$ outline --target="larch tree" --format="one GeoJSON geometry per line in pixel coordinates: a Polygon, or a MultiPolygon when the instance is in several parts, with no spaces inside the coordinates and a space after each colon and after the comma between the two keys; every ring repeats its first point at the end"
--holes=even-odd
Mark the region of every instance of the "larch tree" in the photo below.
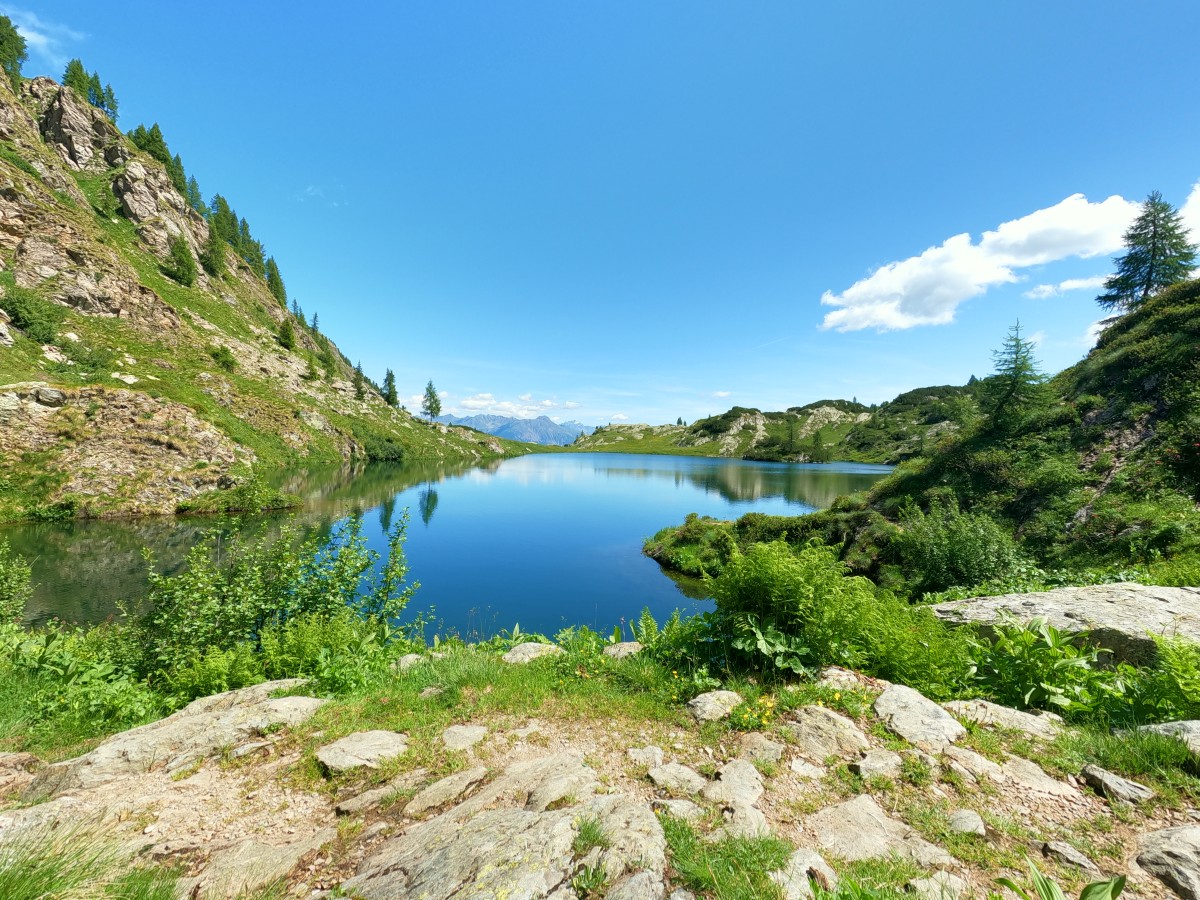
{"type": "Polygon", "coordinates": [[[1007,431],[1044,405],[1048,399],[1046,387],[1047,377],[1039,368],[1034,353],[1034,344],[1021,336],[1021,327],[1019,320],[1010,330],[1001,349],[993,353],[996,369],[995,374],[984,382],[983,404],[990,428],[997,431],[1007,431]]]}
{"type": "Polygon", "coordinates": [[[271,293],[284,308],[287,308],[287,292],[278,266],[273,257],[269,257],[265,264],[267,285],[271,293]]]}
{"type": "Polygon", "coordinates": [[[440,398],[432,380],[429,380],[425,389],[422,405],[422,411],[432,424],[433,420],[441,415],[442,408],[440,398]]]}
{"type": "Polygon", "coordinates": [[[389,406],[394,408],[398,406],[398,397],[394,373],[391,369],[387,369],[383,383],[383,393],[385,401],[389,406]]]}
{"type": "Polygon", "coordinates": [[[7,75],[14,92],[19,90],[21,82],[21,70],[24,63],[27,59],[27,48],[25,39],[16,29],[9,17],[0,15],[0,66],[7,75]]]}
{"type": "Polygon", "coordinates": [[[1116,271],[1104,284],[1105,292],[1095,299],[1103,309],[1123,312],[1136,308],[1162,289],[1189,279],[1197,261],[1197,246],[1189,241],[1189,234],[1178,211],[1156,191],[1150,194],[1141,207],[1141,212],[1124,235],[1126,253],[1115,260],[1116,271]]]}

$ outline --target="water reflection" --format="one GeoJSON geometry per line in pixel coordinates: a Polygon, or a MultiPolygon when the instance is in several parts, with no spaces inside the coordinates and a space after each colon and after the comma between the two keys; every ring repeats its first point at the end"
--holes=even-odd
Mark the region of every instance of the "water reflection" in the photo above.
{"type": "MultiPolygon", "coordinates": [[[[346,515],[362,515],[364,538],[379,553],[404,509],[413,511],[406,549],[413,576],[422,583],[413,610],[435,609],[438,628],[479,637],[519,623],[523,630],[552,632],[568,624],[588,624],[606,631],[648,606],[660,620],[678,606],[686,611],[707,608],[702,582],[690,579],[672,580],[640,552],[642,541],[662,527],[682,521],[688,512],[730,519],[752,510],[772,514],[799,514],[829,505],[836,496],[864,489],[889,471],[886,467],[839,464],[812,466],[682,457],[652,457],[612,454],[540,454],[474,467],[423,462],[293,470],[279,475],[274,483],[304,499],[300,512],[262,517],[236,526],[276,533],[287,521],[324,536],[346,515]]],[[[32,561],[37,588],[26,617],[39,622],[53,615],[68,621],[97,622],[113,614],[119,602],[135,603],[145,596],[148,547],[160,572],[177,572],[187,552],[209,529],[236,525],[202,518],[36,524],[0,530],[16,551],[32,561]]]]}

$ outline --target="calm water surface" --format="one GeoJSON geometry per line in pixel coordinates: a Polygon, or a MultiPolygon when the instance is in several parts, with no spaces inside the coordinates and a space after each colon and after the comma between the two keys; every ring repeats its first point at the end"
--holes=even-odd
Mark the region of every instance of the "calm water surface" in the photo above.
{"type": "MultiPolygon", "coordinates": [[[[826,507],[838,496],[864,489],[889,472],[890,467],[847,463],[814,465],[745,462],[737,460],[619,454],[537,454],[474,468],[419,463],[291,473],[278,480],[283,488],[304,497],[304,508],[293,516],[305,526],[326,532],[348,514],[362,514],[367,541],[375,550],[384,550],[386,531],[406,507],[410,512],[407,551],[412,577],[422,582],[410,610],[432,610],[437,629],[479,638],[519,624],[524,631],[553,632],[567,624],[587,624],[606,631],[648,606],[660,620],[677,607],[686,611],[709,607],[698,583],[672,580],[640,552],[643,541],[662,527],[680,523],[688,512],[731,519],[750,511],[796,515],[826,507]]],[[[95,622],[110,616],[122,600],[136,608],[145,591],[144,547],[152,551],[159,571],[176,571],[185,552],[213,522],[203,519],[30,525],[0,530],[18,552],[33,560],[37,590],[28,615],[36,622],[54,615],[70,621],[95,622]]],[[[276,527],[288,517],[264,517],[251,527],[276,527]]]]}

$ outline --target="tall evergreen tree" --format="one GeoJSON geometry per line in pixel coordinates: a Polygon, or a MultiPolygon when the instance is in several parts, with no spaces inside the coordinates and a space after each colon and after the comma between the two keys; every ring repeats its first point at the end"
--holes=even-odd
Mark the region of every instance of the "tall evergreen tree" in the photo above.
{"type": "Polygon", "coordinates": [[[429,380],[425,389],[422,404],[422,411],[428,418],[430,423],[441,414],[441,403],[440,398],[432,380],[429,380]]]}
{"type": "Polygon", "coordinates": [[[194,210],[202,215],[206,215],[208,211],[203,199],[201,191],[196,178],[193,176],[188,178],[185,195],[188,203],[194,210]]]}
{"type": "Polygon", "coordinates": [[[173,185],[180,194],[186,197],[187,191],[187,179],[183,163],[180,154],[175,154],[166,165],[166,169],[169,177],[173,185]]]}
{"type": "Polygon", "coordinates": [[[1048,399],[1046,388],[1047,377],[1039,369],[1034,353],[1034,344],[1021,336],[1021,328],[1019,320],[1010,330],[1001,349],[993,353],[996,369],[995,374],[984,382],[982,403],[992,430],[1007,431],[1044,405],[1048,399]]]}
{"type": "Polygon", "coordinates": [[[119,105],[112,87],[111,83],[106,83],[102,95],[102,108],[112,122],[115,123],[118,119],[118,111],[119,105]]]}
{"type": "MultiPolygon", "coordinates": [[[[287,292],[277,264],[273,257],[266,259],[266,279],[269,290],[283,308],[287,308],[287,292]]],[[[303,321],[302,315],[296,316],[303,321]]],[[[299,309],[297,303],[295,311],[299,309]]]]}
{"type": "Polygon", "coordinates": [[[311,321],[310,325],[310,329],[314,334],[319,333],[319,323],[318,314],[314,311],[311,321]]]}
{"type": "Polygon", "coordinates": [[[1106,280],[1104,293],[1095,298],[1099,305],[1106,310],[1127,311],[1135,308],[1164,288],[1189,279],[1197,261],[1197,246],[1189,241],[1189,234],[1177,210],[1156,191],[1150,194],[1142,205],[1140,213],[1123,237],[1128,252],[1115,260],[1116,272],[1106,280]]]}
{"type": "Polygon", "coordinates": [[[19,91],[21,82],[21,70],[24,63],[27,59],[27,48],[25,40],[15,27],[9,17],[0,15],[0,67],[8,76],[11,85],[14,92],[19,91]]]}
{"type": "Polygon", "coordinates": [[[390,406],[394,408],[398,406],[398,396],[396,386],[394,373],[391,369],[387,369],[383,383],[383,395],[386,403],[390,406]]]}
{"type": "Polygon", "coordinates": [[[353,385],[356,399],[360,401],[365,400],[365,379],[360,361],[356,366],[354,372],[353,385]]]}
{"type": "Polygon", "coordinates": [[[216,232],[220,239],[236,248],[239,234],[239,222],[236,214],[227,201],[221,194],[215,194],[210,202],[210,225],[216,232]]]}
{"type": "Polygon", "coordinates": [[[291,351],[296,348],[296,341],[295,332],[292,319],[289,317],[285,317],[280,327],[278,338],[280,345],[286,350],[291,351]]]}
{"type": "Polygon", "coordinates": [[[189,287],[194,285],[197,277],[197,267],[190,248],[183,236],[177,234],[170,240],[167,273],[179,283],[189,287]]]}
{"type": "Polygon", "coordinates": [[[200,255],[200,262],[206,272],[211,276],[218,277],[224,275],[226,270],[225,251],[225,243],[220,236],[214,223],[210,220],[209,227],[209,235],[200,255]]]}
{"type": "Polygon", "coordinates": [[[64,85],[73,89],[83,100],[88,98],[88,75],[80,59],[76,58],[69,61],[64,72],[62,80],[64,85]]]}

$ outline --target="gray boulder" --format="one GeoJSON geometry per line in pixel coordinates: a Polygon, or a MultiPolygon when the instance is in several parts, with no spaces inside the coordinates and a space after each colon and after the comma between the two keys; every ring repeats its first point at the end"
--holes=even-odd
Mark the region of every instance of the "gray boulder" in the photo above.
{"type": "Polygon", "coordinates": [[[956,624],[974,623],[990,627],[1006,616],[1025,622],[1039,616],[1046,618],[1051,626],[1069,633],[1089,632],[1092,640],[1111,652],[1115,660],[1141,664],[1151,664],[1156,658],[1156,646],[1150,634],[1174,634],[1200,643],[1200,588],[1154,587],[1131,583],[1121,583],[1056,589],[1032,594],[1012,594],[955,601],[932,606],[932,611],[942,620],[956,624]]]}
{"type": "Polygon", "coordinates": [[[662,749],[656,746],[648,746],[640,748],[628,748],[625,753],[633,764],[650,768],[656,768],[662,766],[664,755],[662,749]]]}
{"type": "Polygon", "coordinates": [[[813,705],[798,708],[792,712],[790,721],[785,724],[785,729],[801,754],[816,762],[821,762],[829,756],[851,756],[870,748],[867,738],[852,720],[841,714],[820,706],[813,705]]]}
{"type": "Polygon", "coordinates": [[[1053,859],[1059,862],[1074,866],[1089,875],[1098,877],[1102,875],[1100,869],[1084,854],[1069,844],[1063,841],[1045,842],[1042,847],[1043,856],[1053,859]]]}
{"type": "Polygon", "coordinates": [[[776,763],[781,760],[785,746],[760,732],[748,732],[742,736],[740,741],[741,747],[741,755],[746,758],[766,763],[776,763]]]}
{"type": "Polygon", "coordinates": [[[651,781],[658,787],[676,794],[684,794],[689,795],[698,793],[706,786],[706,779],[688,767],[677,763],[669,763],[650,770],[648,774],[651,781]]]}
{"type": "Polygon", "coordinates": [[[407,753],[407,735],[385,730],[373,730],[349,735],[319,749],[315,757],[328,772],[339,773],[359,768],[377,768],[381,763],[407,753]]]}
{"type": "Polygon", "coordinates": [[[831,891],[836,889],[838,880],[835,873],[822,856],[814,851],[802,848],[797,850],[791,855],[782,869],[769,873],[771,880],[780,887],[784,900],[807,900],[814,896],[812,885],[813,880],[823,889],[831,891]]]}
{"type": "Polygon", "coordinates": [[[952,832],[960,834],[975,834],[981,836],[986,836],[986,825],[980,815],[972,809],[960,809],[952,813],[949,818],[949,827],[952,832]]]}
{"type": "Polygon", "coordinates": [[[630,642],[621,642],[605,646],[602,651],[604,655],[617,660],[623,659],[638,653],[643,649],[643,645],[635,641],[630,642]]]}
{"type": "Polygon", "coordinates": [[[1159,830],[1143,835],[1139,841],[1140,851],[1136,861],[1142,868],[1153,875],[1186,900],[1200,900],[1200,826],[1185,826],[1159,830]]]}
{"type": "Polygon", "coordinates": [[[902,759],[899,754],[885,750],[871,750],[858,760],[849,764],[850,770],[863,778],[881,777],[886,778],[895,778],[899,776],[902,768],[902,759]]]}
{"type": "Polygon", "coordinates": [[[981,699],[962,701],[952,701],[942,704],[944,708],[960,720],[967,720],[975,723],[1020,731],[1028,737],[1045,740],[1051,740],[1062,730],[1062,719],[1055,714],[1047,712],[1030,713],[1013,709],[981,699]]]}
{"type": "Polygon", "coordinates": [[[915,690],[906,686],[892,684],[875,700],[874,709],[889,729],[914,745],[929,752],[938,752],[966,733],[965,728],[944,709],[915,690]]]}
{"type": "Polygon", "coordinates": [[[969,885],[963,878],[945,871],[938,871],[927,877],[912,880],[908,884],[909,890],[922,900],[958,900],[968,889],[969,885]]]}
{"type": "Polygon", "coordinates": [[[551,644],[532,642],[527,642],[515,646],[500,658],[504,661],[511,664],[525,664],[547,655],[559,654],[564,652],[561,647],[551,644]]]}
{"type": "Polygon", "coordinates": [[[701,694],[689,701],[687,705],[690,713],[698,722],[712,721],[727,718],[732,710],[743,702],[743,698],[735,692],[720,690],[701,694]]]}
{"type": "Polygon", "coordinates": [[[706,800],[731,806],[746,805],[754,805],[763,794],[764,788],[762,777],[752,763],[741,759],[735,759],[725,764],[719,771],[715,780],[705,785],[700,792],[706,800]]]}
{"type": "Polygon", "coordinates": [[[926,867],[957,865],[957,861],[945,851],[923,839],[909,826],[888,816],[869,795],[864,794],[843,803],[823,809],[808,819],[806,823],[821,848],[849,862],[873,858],[885,858],[894,854],[926,867]]]}
{"type": "Polygon", "coordinates": [[[411,817],[417,816],[431,809],[459,799],[473,787],[486,777],[487,771],[485,767],[480,766],[450,775],[428,786],[416,794],[404,809],[404,815],[411,817]]]}
{"type": "Polygon", "coordinates": [[[485,726],[455,725],[445,729],[442,736],[443,742],[447,749],[454,751],[468,750],[487,736],[488,730],[485,726]]]}
{"type": "Polygon", "coordinates": [[[1095,765],[1085,765],[1081,771],[1081,778],[1099,794],[1112,801],[1134,804],[1154,798],[1155,792],[1143,785],[1117,775],[1095,765]]]}

